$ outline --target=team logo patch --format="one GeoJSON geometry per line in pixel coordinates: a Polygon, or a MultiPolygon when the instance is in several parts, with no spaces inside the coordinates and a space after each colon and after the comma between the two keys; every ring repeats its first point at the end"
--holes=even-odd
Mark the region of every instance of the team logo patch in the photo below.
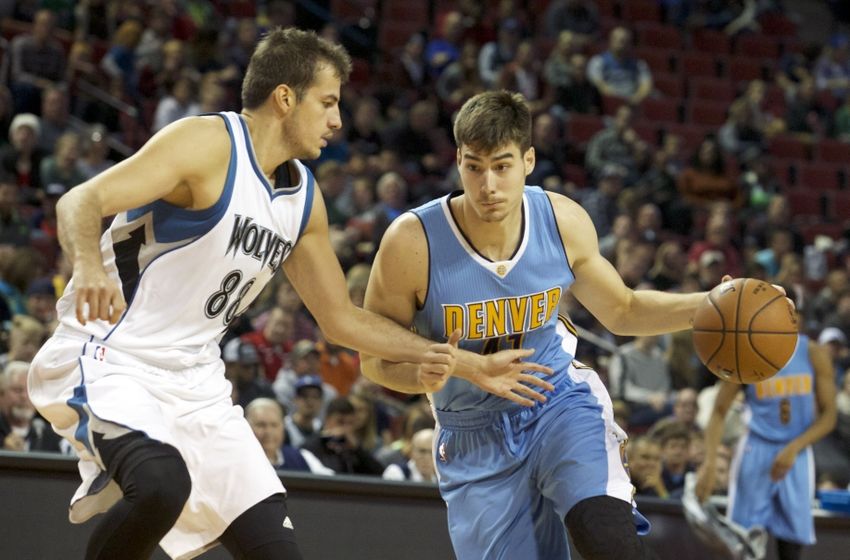
{"type": "Polygon", "coordinates": [[[284,520],[282,526],[286,529],[294,530],[294,528],[289,516],[287,516],[284,520]]]}
{"type": "Polygon", "coordinates": [[[99,361],[103,361],[105,360],[105,356],[106,348],[102,346],[96,346],[94,353],[94,359],[98,360],[99,361]]]}
{"type": "Polygon", "coordinates": [[[445,463],[447,462],[447,458],[446,447],[445,443],[441,443],[439,446],[438,451],[439,458],[441,462],[445,463]]]}

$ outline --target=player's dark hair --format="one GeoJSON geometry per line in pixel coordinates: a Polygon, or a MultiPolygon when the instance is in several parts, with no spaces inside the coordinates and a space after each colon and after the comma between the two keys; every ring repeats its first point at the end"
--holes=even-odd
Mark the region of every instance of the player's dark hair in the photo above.
{"type": "Polygon", "coordinates": [[[243,108],[254,109],[262,105],[278,85],[285,84],[293,90],[297,99],[301,99],[306,91],[314,82],[317,73],[324,65],[329,65],[343,83],[347,81],[351,70],[351,59],[343,47],[332,43],[320,37],[313,31],[304,31],[293,28],[276,28],[265,35],[259,42],[249,62],[243,83],[241,95],[243,108]]]}
{"type": "Polygon", "coordinates": [[[454,136],[458,148],[466,146],[483,153],[490,153],[511,143],[516,143],[523,155],[531,146],[532,122],[530,111],[524,97],[520,94],[503,90],[484,92],[469,99],[460,109],[454,122],[454,136]]]}

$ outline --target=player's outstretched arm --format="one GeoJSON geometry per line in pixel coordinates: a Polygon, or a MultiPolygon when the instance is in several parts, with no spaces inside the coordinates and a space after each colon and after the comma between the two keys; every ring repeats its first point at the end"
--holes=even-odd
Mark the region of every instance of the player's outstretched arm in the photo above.
{"type": "Polygon", "coordinates": [[[220,194],[226,174],[229,151],[229,137],[219,117],[198,117],[182,120],[169,126],[155,136],[133,156],[69,191],[57,203],[58,232],[61,246],[73,264],[74,283],[77,296],[76,307],[78,320],[85,325],[86,320],[100,319],[116,322],[125,308],[120,288],[105,275],[99,243],[103,218],[162,198],[181,190],[188,206],[202,208],[212,205],[220,194]],[[219,167],[221,176],[217,192],[205,193],[211,182],[208,178],[219,167]]]}
{"type": "Polygon", "coordinates": [[[699,471],[695,492],[699,500],[703,502],[710,496],[714,488],[716,463],[716,451],[721,442],[725,424],[725,419],[729,409],[740,390],[741,386],[736,384],[719,380],[720,388],[716,396],[709,422],[706,428],[704,437],[705,445],[705,459],[699,471]]]}
{"type": "MultiPolygon", "coordinates": [[[[456,361],[454,374],[467,380],[486,391],[525,406],[531,406],[536,401],[544,401],[545,397],[527,386],[534,385],[552,391],[551,384],[525,372],[530,370],[551,373],[548,368],[520,361],[532,354],[533,349],[505,351],[484,357],[455,348],[462,332],[451,333],[444,333],[448,343],[432,345],[424,363],[410,363],[390,361],[366,352],[361,353],[361,366],[365,375],[374,382],[401,391],[411,393],[433,392],[442,388],[451,373],[443,365],[446,355],[453,350],[456,361]]],[[[392,320],[400,326],[409,328],[413,323],[416,310],[424,303],[428,287],[429,263],[428,245],[421,224],[414,214],[408,212],[395,221],[386,233],[373,265],[365,301],[366,308],[392,320]]]]}
{"type": "Polygon", "coordinates": [[[809,358],[814,370],[814,387],[818,408],[818,413],[815,421],[801,434],[789,443],[776,457],[771,467],[771,478],[776,481],[782,479],[791,468],[800,452],[827,435],[834,429],[837,418],[836,389],[834,379],[834,367],[826,349],[820,345],[809,341],[809,358]]]}
{"type": "Polygon", "coordinates": [[[575,279],[571,289],[574,296],[613,334],[633,336],[662,334],[690,328],[694,313],[707,293],[675,294],[652,290],[634,291],[626,286],[614,267],[600,254],[596,230],[586,211],[568,198],[554,193],[548,193],[554,209],[556,218],[575,279]]]}

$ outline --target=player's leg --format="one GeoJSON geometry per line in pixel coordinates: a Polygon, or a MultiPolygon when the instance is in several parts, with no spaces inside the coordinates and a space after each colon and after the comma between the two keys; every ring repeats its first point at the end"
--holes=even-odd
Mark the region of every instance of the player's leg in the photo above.
{"type": "Polygon", "coordinates": [[[499,420],[495,419],[472,428],[464,426],[441,427],[435,442],[437,453],[436,463],[441,494],[447,505],[447,516],[451,540],[457,560],[479,560],[483,558],[509,560],[520,558],[531,560],[539,559],[531,510],[534,505],[531,496],[537,493],[527,469],[523,467],[522,457],[512,454],[505,443],[505,434],[499,420]]]}
{"type": "Polygon", "coordinates": [[[802,557],[802,551],[803,545],[793,542],[781,539],[777,539],[777,554],[779,560],[800,560],[802,557]]]}
{"type": "Polygon", "coordinates": [[[140,432],[131,432],[113,439],[104,439],[101,434],[95,433],[94,442],[109,473],[122,489],[123,497],[108,510],[99,522],[92,535],[87,548],[86,560],[106,560],[120,558],[127,560],[148,559],[162,538],[171,529],[181,512],[191,490],[191,482],[185,462],[174,447],[151,439],[140,432]]]}
{"type": "Polygon", "coordinates": [[[285,494],[276,494],[251,507],[233,521],[218,540],[238,560],[301,560],[302,556],[296,543],[293,524],[288,517],[285,494]]]}
{"type": "Polygon", "coordinates": [[[769,529],[776,539],[779,560],[800,560],[803,546],[815,543],[814,522],[810,504],[814,495],[815,481],[813,452],[810,447],[799,454],[794,464],[783,479],[777,483],[776,495],[773,502],[774,508],[769,529]]]}
{"type": "Polygon", "coordinates": [[[772,463],[778,448],[776,445],[760,440],[751,434],[746,434],[740,438],[736,447],[730,467],[730,478],[729,498],[726,516],[739,525],[748,529],[755,526],[761,526],[772,532],[771,528],[773,484],[769,474],[772,463]]]}
{"type": "Polygon", "coordinates": [[[633,488],[625,468],[622,448],[626,436],[613,420],[610,398],[595,372],[588,368],[570,367],[570,377],[583,386],[551,398],[535,429],[535,441],[532,461],[535,465],[535,476],[539,479],[542,493],[553,502],[561,520],[566,524],[577,550],[587,560],[607,558],[634,559],[655,558],[654,554],[638,536],[638,529],[648,530],[648,522],[633,509],[631,501],[633,488]]]}

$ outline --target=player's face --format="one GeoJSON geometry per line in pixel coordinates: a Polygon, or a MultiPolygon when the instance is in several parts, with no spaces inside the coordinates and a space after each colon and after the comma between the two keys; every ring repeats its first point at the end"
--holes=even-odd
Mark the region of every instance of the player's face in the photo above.
{"type": "Polygon", "coordinates": [[[313,83],[305,92],[302,98],[298,100],[293,108],[292,117],[285,128],[284,141],[291,143],[295,158],[312,159],[317,158],[335,131],[341,128],[341,118],[339,109],[340,89],[341,83],[330,65],[325,64],[320,66],[313,83]]]}
{"type": "Polygon", "coordinates": [[[457,160],[466,200],[480,220],[487,222],[498,222],[519,209],[524,189],[526,176],[533,170],[535,158],[534,149],[530,148],[523,155],[517,145],[513,143],[487,153],[477,152],[468,146],[462,146],[457,153],[457,160]]]}

